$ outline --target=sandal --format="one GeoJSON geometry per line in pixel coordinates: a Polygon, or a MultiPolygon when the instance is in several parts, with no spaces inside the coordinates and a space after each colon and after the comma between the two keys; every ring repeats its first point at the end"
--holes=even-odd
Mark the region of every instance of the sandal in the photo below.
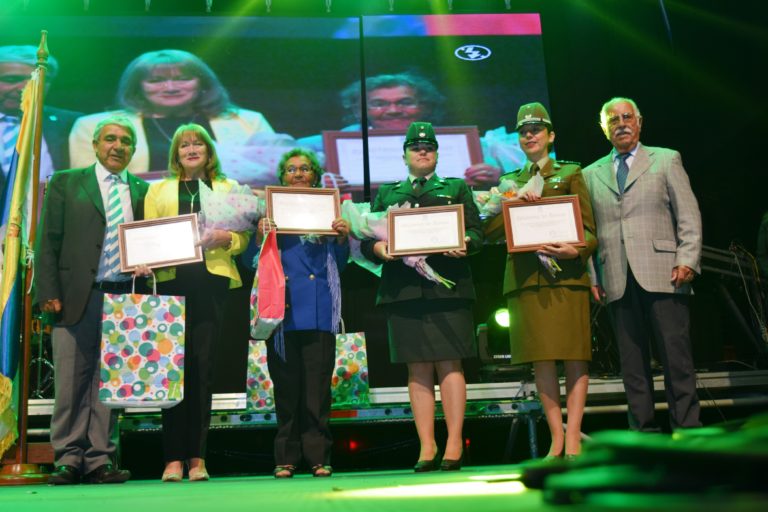
{"type": "Polygon", "coordinates": [[[296,467],[292,465],[276,465],[273,471],[273,476],[276,478],[291,478],[295,475],[296,467]]]}
{"type": "Polygon", "coordinates": [[[311,470],[313,477],[330,477],[333,472],[333,468],[329,465],[319,464],[312,466],[311,470]]]}

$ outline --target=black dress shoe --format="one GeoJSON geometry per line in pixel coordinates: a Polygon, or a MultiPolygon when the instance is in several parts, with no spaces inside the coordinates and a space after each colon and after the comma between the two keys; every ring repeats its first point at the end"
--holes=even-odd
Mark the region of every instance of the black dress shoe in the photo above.
{"type": "Polygon", "coordinates": [[[460,459],[455,460],[451,459],[443,459],[440,465],[440,471],[457,471],[461,469],[462,464],[462,460],[460,459]]]}
{"type": "Polygon", "coordinates": [[[79,471],[76,467],[69,465],[61,465],[56,467],[53,473],[49,476],[48,483],[52,485],[70,485],[79,484],[81,476],[79,471]]]}
{"type": "Polygon", "coordinates": [[[111,464],[105,464],[96,468],[96,469],[85,475],[84,482],[94,484],[106,484],[123,483],[130,479],[131,475],[130,471],[117,469],[111,464]]]}
{"type": "Polygon", "coordinates": [[[430,460],[418,460],[414,467],[414,472],[425,472],[438,471],[439,467],[440,454],[438,449],[435,454],[434,458],[430,460]]]}

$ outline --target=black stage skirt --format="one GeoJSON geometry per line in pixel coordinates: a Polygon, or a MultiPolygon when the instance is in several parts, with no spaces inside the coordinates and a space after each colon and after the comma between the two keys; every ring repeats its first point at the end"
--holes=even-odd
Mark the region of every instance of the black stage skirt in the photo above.
{"type": "Polygon", "coordinates": [[[431,300],[416,300],[385,304],[389,338],[390,359],[393,363],[432,362],[463,359],[476,356],[472,301],[459,299],[435,299],[431,300]]]}

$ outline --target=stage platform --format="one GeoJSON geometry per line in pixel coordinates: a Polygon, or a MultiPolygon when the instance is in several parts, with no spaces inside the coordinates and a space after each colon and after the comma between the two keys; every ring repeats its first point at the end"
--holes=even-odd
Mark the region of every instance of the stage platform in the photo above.
{"type": "MultiPolygon", "coordinates": [[[[107,510],[111,512],[161,511],[208,512],[219,510],[233,511],[254,510],[289,512],[355,511],[360,512],[447,512],[496,511],[535,512],[563,510],[563,506],[547,502],[544,492],[525,488],[517,479],[520,472],[515,465],[468,467],[453,473],[442,472],[415,474],[411,471],[381,471],[337,473],[331,478],[319,479],[302,473],[290,480],[276,480],[270,476],[213,478],[208,482],[162,484],[159,480],[133,480],[121,485],[102,485],[5,487],[0,490],[0,510],[18,512],[56,512],[76,510],[107,510]]],[[[626,510],[655,512],[673,509],[677,512],[741,512],[766,510],[766,495],[728,492],[706,493],[633,493],[601,492],[583,496],[580,503],[568,505],[568,510],[573,512],[626,510]]]]}
{"type": "MultiPolygon", "coordinates": [[[[768,405],[768,370],[744,370],[740,371],[704,372],[697,373],[697,386],[702,407],[726,407],[734,405],[754,406],[763,404],[768,405]]],[[[527,415],[535,415],[541,410],[535,395],[535,387],[532,381],[515,381],[511,382],[477,383],[467,385],[467,418],[527,415]]],[[[353,409],[333,409],[332,423],[368,423],[412,420],[412,413],[408,404],[407,387],[371,388],[369,406],[353,409]]],[[[273,412],[248,412],[245,393],[214,394],[212,428],[254,428],[274,426],[276,421],[273,412]]],[[[613,376],[604,378],[590,377],[586,414],[627,411],[623,385],[620,378],[613,376]]],[[[127,409],[121,417],[121,431],[159,431],[159,409],[147,408],[127,409]]],[[[31,417],[52,415],[53,399],[31,399],[28,413],[31,417]]],[[[666,409],[662,374],[654,377],[658,409],[666,409]]],[[[437,389],[436,394],[439,401],[440,395],[437,389]]],[[[566,393],[563,386],[561,392],[566,393]]]]}
{"type": "MultiPolygon", "coordinates": [[[[469,384],[465,431],[474,444],[474,461],[485,463],[511,462],[538,456],[540,444],[548,443],[546,427],[533,383],[528,381],[469,384]]],[[[332,423],[337,441],[334,456],[349,465],[347,469],[397,467],[410,459],[417,444],[412,425],[413,418],[406,387],[371,388],[369,406],[360,408],[332,410],[332,423]],[[356,452],[347,450],[350,439],[355,439],[362,447],[356,452]]],[[[274,413],[247,411],[245,393],[214,394],[210,437],[219,456],[219,466],[226,466],[228,457],[241,458],[243,468],[249,468],[248,459],[258,458],[261,462],[255,472],[268,471],[271,461],[271,437],[276,421],[274,413]],[[264,435],[249,435],[248,431],[264,431],[264,435]]],[[[768,408],[768,370],[745,370],[722,372],[703,372],[696,375],[705,424],[728,420],[768,408]]],[[[626,428],[626,403],[622,382],[618,377],[591,377],[583,431],[587,435],[601,430],[626,428]]],[[[120,430],[126,445],[140,448],[152,441],[158,444],[161,427],[159,409],[129,409],[120,416],[120,430]]],[[[49,420],[53,407],[53,399],[30,400],[30,436],[34,443],[30,448],[31,462],[46,463],[53,462],[49,443],[49,420]]],[[[655,376],[656,408],[663,412],[666,407],[662,375],[655,376]]],[[[443,416],[438,401],[437,418],[443,416]]]]}

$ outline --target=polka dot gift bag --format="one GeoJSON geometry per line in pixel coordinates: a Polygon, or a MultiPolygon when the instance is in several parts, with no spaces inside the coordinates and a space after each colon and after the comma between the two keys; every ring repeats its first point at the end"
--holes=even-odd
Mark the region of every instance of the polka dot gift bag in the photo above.
{"type": "Polygon", "coordinates": [[[183,400],[185,328],[185,298],[181,296],[158,295],[154,289],[152,294],[104,294],[100,364],[99,399],[108,407],[120,408],[135,407],[152,407],[169,408],[183,400]]]}

